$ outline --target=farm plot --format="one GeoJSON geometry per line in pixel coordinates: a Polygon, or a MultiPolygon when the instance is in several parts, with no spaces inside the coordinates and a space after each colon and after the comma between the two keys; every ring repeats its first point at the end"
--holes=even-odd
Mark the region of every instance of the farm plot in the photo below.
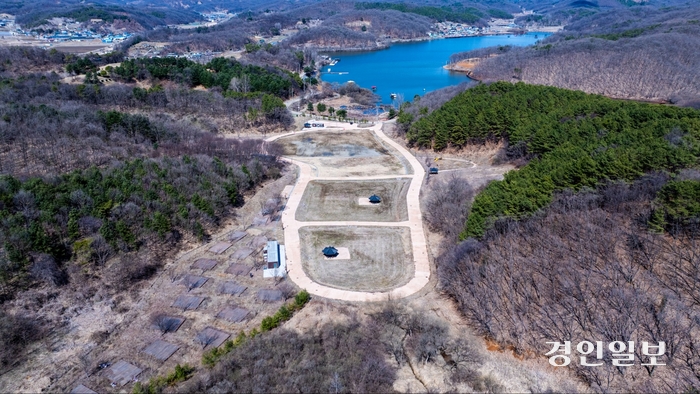
{"type": "Polygon", "coordinates": [[[394,148],[385,145],[371,132],[367,130],[349,130],[346,131],[303,133],[282,138],[277,141],[283,146],[284,154],[314,166],[316,171],[316,176],[323,177],[336,177],[398,175],[412,174],[412,169],[406,161],[394,148]]]}
{"type": "Polygon", "coordinates": [[[406,283],[413,277],[414,267],[410,239],[410,230],[406,227],[302,227],[300,230],[302,266],[307,275],[314,281],[327,286],[345,290],[360,291],[386,291],[400,286],[406,283]],[[333,246],[337,248],[349,248],[350,259],[326,259],[321,252],[325,246],[333,246]]]}
{"type": "Polygon", "coordinates": [[[391,180],[361,181],[324,181],[320,180],[312,181],[307,185],[301,202],[296,212],[296,219],[300,221],[342,221],[346,220],[365,221],[379,221],[383,222],[408,220],[406,194],[410,184],[410,178],[400,178],[391,180]],[[372,195],[381,196],[381,202],[374,204],[369,204],[368,199],[372,195]]]}

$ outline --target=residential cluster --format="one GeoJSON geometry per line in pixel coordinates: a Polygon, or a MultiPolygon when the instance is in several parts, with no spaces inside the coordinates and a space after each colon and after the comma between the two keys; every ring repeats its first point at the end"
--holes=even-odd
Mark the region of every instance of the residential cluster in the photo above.
{"type": "Polygon", "coordinates": [[[482,28],[465,24],[453,22],[440,22],[433,25],[433,31],[429,32],[428,35],[433,38],[442,38],[457,37],[472,36],[482,34],[482,28]]]}
{"type": "Polygon", "coordinates": [[[13,31],[11,31],[7,34],[18,36],[26,36],[51,42],[77,41],[99,39],[104,43],[117,43],[125,40],[133,35],[132,33],[110,34],[101,34],[88,29],[72,30],[64,30],[48,33],[44,33],[33,31],[24,30],[20,28],[17,28],[13,31]]]}
{"type": "Polygon", "coordinates": [[[433,25],[433,31],[429,32],[428,36],[432,38],[452,38],[481,35],[494,34],[504,34],[518,31],[521,27],[514,23],[514,20],[498,19],[492,19],[489,23],[487,27],[480,27],[454,22],[440,22],[433,25]]]}

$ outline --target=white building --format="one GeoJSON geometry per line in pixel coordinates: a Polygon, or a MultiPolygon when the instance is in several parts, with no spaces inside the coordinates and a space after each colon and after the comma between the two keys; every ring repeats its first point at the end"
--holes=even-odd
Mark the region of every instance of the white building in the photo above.
{"type": "Polygon", "coordinates": [[[286,264],[285,247],[276,241],[268,241],[263,251],[264,264],[263,271],[263,277],[267,278],[276,277],[286,277],[286,264]]]}

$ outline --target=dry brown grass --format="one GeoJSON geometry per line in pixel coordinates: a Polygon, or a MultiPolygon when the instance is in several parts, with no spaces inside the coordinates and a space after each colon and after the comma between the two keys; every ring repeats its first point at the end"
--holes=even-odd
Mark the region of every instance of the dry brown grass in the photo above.
{"type": "Polygon", "coordinates": [[[408,220],[406,201],[406,194],[411,180],[403,177],[403,179],[366,181],[313,181],[308,184],[296,213],[296,219],[302,221],[341,221],[345,220],[366,221],[403,221],[408,220]],[[359,199],[367,199],[371,194],[376,194],[382,198],[381,203],[370,205],[359,205],[359,199]]]}
{"type": "Polygon", "coordinates": [[[304,227],[300,229],[303,267],[306,273],[315,281],[324,285],[341,289],[359,291],[384,291],[401,286],[409,281],[413,276],[414,266],[410,244],[410,233],[408,227],[304,227]],[[321,252],[323,248],[330,245],[337,247],[347,247],[350,252],[350,260],[325,259],[321,252]]]}
{"type": "Polygon", "coordinates": [[[393,175],[404,175],[413,173],[411,167],[399,153],[392,148],[383,144],[373,133],[367,130],[339,130],[337,131],[322,131],[298,134],[282,138],[277,141],[283,146],[285,155],[291,156],[295,159],[310,164],[314,169],[314,176],[321,177],[368,176],[393,175]]]}

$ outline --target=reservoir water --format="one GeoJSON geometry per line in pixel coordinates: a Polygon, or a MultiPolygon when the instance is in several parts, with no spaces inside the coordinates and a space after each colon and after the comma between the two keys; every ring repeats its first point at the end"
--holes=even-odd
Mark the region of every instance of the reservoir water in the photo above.
{"type": "Polygon", "coordinates": [[[468,80],[465,74],[448,71],[443,68],[451,55],[455,53],[492,46],[506,45],[521,46],[531,45],[550,34],[544,33],[530,33],[523,35],[507,35],[479,36],[393,44],[386,50],[363,52],[336,52],[329,55],[340,60],[336,65],[322,67],[321,79],[326,82],[344,83],[352,81],[365,88],[377,87],[376,93],[381,96],[382,103],[387,104],[393,103],[389,94],[394,93],[402,96],[405,101],[412,101],[416,94],[420,95],[450,85],[455,85],[468,80]]]}

